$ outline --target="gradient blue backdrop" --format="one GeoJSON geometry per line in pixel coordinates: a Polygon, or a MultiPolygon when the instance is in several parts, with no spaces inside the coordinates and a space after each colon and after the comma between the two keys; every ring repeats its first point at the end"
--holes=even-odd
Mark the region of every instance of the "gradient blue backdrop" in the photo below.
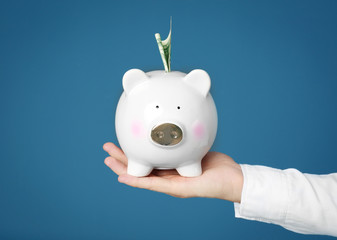
{"type": "Polygon", "coordinates": [[[207,1],[1,1],[0,6],[0,141],[0,239],[261,239],[333,239],[325,236],[306,236],[290,232],[278,226],[234,218],[233,203],[214,199],[178,199],[162,194],[129,187],[118,183],[116,175],[103,164],[106,154],[102,149],[103,142],[116,140],[114,122],[115,107],[122,91],[121,77],[129,68],[139,68],[145,71],[163,68],[154,35],[158,31],[165,39],[169,29],[169,17],[173,16],[172,51],[172,69],[187,72],[198,67],[208,71],[212,79],[211,91],[217,105],[219,117],[219,130],[213,150],[226,153],[240,163],[265,165],[282,169],[293,167],[305,172],[321,174],[337,172],[337,1],[207,1]]]}

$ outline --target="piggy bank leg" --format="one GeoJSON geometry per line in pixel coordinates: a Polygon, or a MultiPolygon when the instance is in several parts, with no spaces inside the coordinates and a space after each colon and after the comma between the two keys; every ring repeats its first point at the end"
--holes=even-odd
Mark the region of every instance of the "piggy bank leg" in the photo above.
{"type": "Polygon", "coordinates": [[[127,172],[128,174],[133,176],[140,177],[146,176],[150,174],[153,168],[149,166],[145,165],[131,159],[128,159],[128,163],[127,172]]]}
{"type": "Polygon", "coordinates": [[[201,162],[197,162],[179,167],[176,169],[181,176],[188,177],[193,177],[200,176],[202,173],[201,162]]]}

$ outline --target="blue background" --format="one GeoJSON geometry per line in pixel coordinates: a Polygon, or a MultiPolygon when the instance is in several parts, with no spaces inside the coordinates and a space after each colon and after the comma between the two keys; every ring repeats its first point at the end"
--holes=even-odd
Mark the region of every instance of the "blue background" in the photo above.
{"type": "Polygon", "coordinates": [[[214,239],[333,239],[326,236],[305,236],[288,231],[278,226],[234,218],[233,203],[215,199],[179,199],[159,193],[129,187],[118,183],[117,176],[102,163],[107,155],[102,149],[103,142],[116,140],[114,125],[114,113],[122,88],[122,76],[129,68],[138,68],[147,71],[163,68],[154,35],[158,31],[165,39],[169,30],[169,18],[173,16],[172,49],[172,69],[187,72],[196,68],[206,69],[212,79],[211,91],[217,105],[219,117],[219,130],[213,150],[226,153],[240,163],[265,165],[283,169],[293,167],[305,172],[320,174],[337,172],[337,1],[207,1],[0,1],[0,131],[0,239],[214,239]]]}

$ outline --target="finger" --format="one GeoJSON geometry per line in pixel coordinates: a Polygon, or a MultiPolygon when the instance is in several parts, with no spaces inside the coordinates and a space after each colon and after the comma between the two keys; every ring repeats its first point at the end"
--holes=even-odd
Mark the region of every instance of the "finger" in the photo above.
{"type": "Polygon", "coordinates": [[[193,193],[192,195],[190,189],[183,181],[172,181],[169,179],[159,177],[155,176],[141,177],[135,177],[127,174],[123,174],[119,176],[118,181],[125,184],[129,185],[133,187],[141,188],[150,190],[160,192],[174,196],[179,197],[193,197],[193,193]]]}
{"type": "Polygon", "coordinates": [[[110,156],[106,158],[104,162],[108,167],[118,175],[122,174],[126,174],[127,170],[127,168],[125,164],[124,164],[120,161],[110,156]]]}
{"type": "Polygon", "coordinates": [[[127,158],[122,150],[119,148],[114,144],[110,142],[108,142],[104,144],[103,147],[104,150],[110,154],[108,155],[110,155],[116,159],[120,160],[121,161],[125,164],[127,164],[127,158]]]}

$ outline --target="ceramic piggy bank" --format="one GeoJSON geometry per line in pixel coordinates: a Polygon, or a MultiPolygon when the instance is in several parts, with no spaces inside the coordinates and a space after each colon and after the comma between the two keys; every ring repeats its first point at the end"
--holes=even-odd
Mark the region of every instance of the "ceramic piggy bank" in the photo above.
{"type": "Polygon", "coordinates": [[[131,69],[123,75],[123,85],[124,91],[117,106],[115,124],[117,137],[121,147],[128,158],[127,173],[134,176],[146,176],[154,169],[176,169],[181,176],[190,177],[202,175],[201,160],[213,144],[217,130],[217,113],[215,104],[209,91],[211,84],[209,75],[203,70],[194,70],[187,74],[182,72],[174,71],[170,72],[160,71],[151,71],[146,73],[138,69],[131,69]]]}

